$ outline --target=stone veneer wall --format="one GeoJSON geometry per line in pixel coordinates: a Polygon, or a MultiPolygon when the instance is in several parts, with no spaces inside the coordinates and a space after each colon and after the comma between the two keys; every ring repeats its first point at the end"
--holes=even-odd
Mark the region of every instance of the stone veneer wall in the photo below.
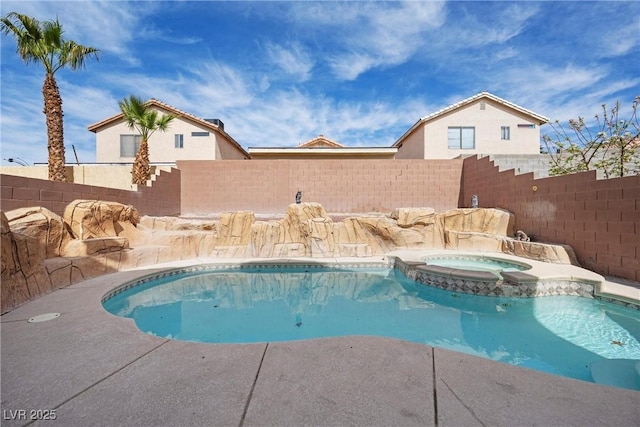
{"type": "Polygon", "coordinates": [[[167,216],[180,214],[180,191],[181,171],[172,168],[171,172],[161,171],[150,187],[141,187],[136,191],[124,190],[64,182],[55,182],[46,180],[1,174],[0,178],[1,190],[1,210],[5,212],[23,207],[42,206],[57,214],[62,216],[67,205],[74,200],[81,199],[111,201],[134,206],[142,215],[167,216]]]}
{"type": "Polygon", "coordinates": [[[374,160],[357,159],[332,160],[314,160],[208,161],[178,161],[177,166],[182,172],[182,215],[206,215],[214,212],[248,210],[258,213],[283,213],[289,204],[294,203],[297,191],[302,191],[302,202],[319,202],[327,211],[336,213],[389,212],[398,207],[431,207],[440,212],[456,208],[458,204],[462,171],[462,160],[374,160]]]}
{"type": "Polygon", "coordinates": [[[472,195],[477,193],[480,207],[493,207],[507,209],[515,214],[515,228],[523,230],[537,241],[570,245],[574,250],[580,263],[585,267],[601,274],[616,276],[640,282],[640,176],[634,176],[597,181],[595,171],[563,176],[534,179],[532,174],[515,175],[513,170],[499,172],[497,167],[487,157],[480,159],[473,157],[464,160],[463,189],[459,207],[470,206],[472,195]]]}

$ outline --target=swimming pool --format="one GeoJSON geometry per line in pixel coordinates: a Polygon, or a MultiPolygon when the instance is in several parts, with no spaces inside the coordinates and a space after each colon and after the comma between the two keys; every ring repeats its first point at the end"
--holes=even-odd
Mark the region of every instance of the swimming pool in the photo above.
{"type": "Polygon", "coordinates": [[[587,298],[564,296],[533,298],[480,297],[433,288],[410,280],[396,269],[298,266],[288,268],[242,268],[180,273],[121,288],[105,296],[102,304],[110,313],[134,319],[138,328],[143,332],[172,339],[214,343],[241,343],[282,341],[353,335],[373,335],[402,339],[448,349],[577,379],[594,382],[593,367],[597,370],[599,382],[616,381],[613,385],[640,390],[632,361],[640,361],[640,316],[637,310],[587,298]]]}

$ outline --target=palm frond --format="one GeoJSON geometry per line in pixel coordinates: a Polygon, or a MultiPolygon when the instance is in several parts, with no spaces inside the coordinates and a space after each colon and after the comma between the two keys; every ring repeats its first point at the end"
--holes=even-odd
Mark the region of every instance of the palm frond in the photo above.
{"type": "Polygon", "coordinates": [[[92,58],[99,62],[98,54],[99,50],[91,47],[86,47],[78,44],[72,41],[66,41],[61,50],[59,65],[62,66],[68,64],[72,70],[74,70],[85,67],[85,62],[87,58],[92,58]]]}
{"type": "Polygon", "coordinates": [[[125,98],[118,102],[125,121],[129,127],[137,129],[141,136],[142,141],[134,162],[132,173],[132,182],[135,184],[144,184],[149,178],[150,173],[149,170],[148,141],[150,137],[156,130],[165,131],[170,123],[175,117],[171,115],[161,115],[159,111],[149,108],[149,104],[134,95],[130,95],[129,98],[125,98]]]}
{"type": "Polygon", "coordinates": [[[55,73],[58,69],[68,66],[73,70],[84,67],[85,59],[92,58],[98,60],[98,49],[81,45],[73,41],[65,41],[63,37],[63,28],[58,20],[49,20],[41,22],[34,18],[13,12],[2,18],[0,23],[2,32],[7,35],[12,34],[16,40],[18,53],[25,63],[42,63],[48,73],[55,73]]]}

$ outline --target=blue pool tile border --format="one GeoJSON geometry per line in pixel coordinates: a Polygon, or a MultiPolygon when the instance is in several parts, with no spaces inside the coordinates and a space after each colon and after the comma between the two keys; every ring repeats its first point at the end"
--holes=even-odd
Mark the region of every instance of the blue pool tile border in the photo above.
{"type": "Polygon", "coordinates": [[[152,274],[123,283],[105,294],[101,299],[101,304],[113,297],[132,288],[143,285],[149,282],[179,275],[224,270],[254,270],[274,268],[281,269],[328,269],[326,268],[341,269],[388,268],[392,267],[389,262],[367,263],[319,263],[297,262],[294,261],[290,262],[270,262],[215,264],[207,264],[185,267],[181,267],[157,273],[152,274]]]}
{"type": "Polygon", "coordinates": [[[102,303],[115,296],[132,288],[143,285],[149,282],[184,274],[228,270],[253,270],[274,268],[281,269],[349,269],[382,268],[396,269],[410,279],[422,284],[452,292],[482,296],[528,298],[563,295],[596,299],[640,310],[640,305],[595,294],[596,284],[585,280],[560,278],[531,280],[530,276],[525,280],[519,281],[517,274],[506,275],[504,280],[497,276],[493,277],[485,272],[480,272],[447,268],[435,269],[425,268],[426,262],[405,261],[397,257],[391,257],[385,262],[324,262],[316,263],[288,261],[207,264],[177,268],[149,275],[123,283],[105,294],[101,299],[102,303]]]}

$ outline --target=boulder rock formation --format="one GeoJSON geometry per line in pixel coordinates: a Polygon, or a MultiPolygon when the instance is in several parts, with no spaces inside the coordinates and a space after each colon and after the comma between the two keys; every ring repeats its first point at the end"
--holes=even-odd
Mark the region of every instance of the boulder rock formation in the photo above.
{"type": "Polygon", "coordinates": [[[139,213],[133,206],[121,204],[116,202],[108,202],[92,200],[75,200],[67,206],[64,212],[64,220],[70,227],[75,237],[81,239],[88,239],[102,237],[114,237],[119,236],[134,237],[139,234],[135,228],[140,221],[139,213]]]}
{"type": "Polygon", "coordinates": [[[1,254],[1,286],[0,297],[2,313],[27,301],[51,291],[51,282],[44,263],[45,259],[44,245],[34,237],[12,232],[7,217],[4,212],[0,212],[1,254]]]}
{"type": "Polygon", "coordinates": [[[514,214],[506,210],[491,208],[466,208],[462,209],[456,209],[440,214],[444,219],[444,225],[446,230],[450,230],[481,233],[493,235],[510,236],[514,235],[514,228],[515,218],[514,214]]]}
{"type": "Polygon", "coordinates": [[[456,209],[439,214],[430,208],[399,208],[387,216],[376,214],[347,217],[336,223],[319,203],[291,204],[280,220],[256,221],[253,211],[223,212],[216,220],[140,217],[135,207],[118,203],[92,200],[77,200],[67,205],[63,219],[42,208],[19,209],[2,215],[2,312],[51,290],[111,272],[183,259],[223,257],[253,257],[276,258],[309,257],[362,257],[385,254],[396,249],[454,249],[499,252],[545,261],[577,264],[574,252],[567,246],[517,241],[512,238],[514,218],[512,213],[498,209],[456,209]]]}
{"type": "Polygon", "coordinates": [[[112,252],[121,251],[129,248],[129,242],[127,238],[121,237],[104,237],[106,238],[101,238],[78,240],[73,240],[68,243],[65,249],[64,254],[65,257],[81,257],[112,252]]]}
{"type": "Polygon", "coordinates": [[[395,220],[400,227],[411,227],[415,225],[425,225],[432,224],[436,215],[434,208],[424,207],[422,208],[398,208],[392,211],[390,215],[390,218],[395,220]]]}
{"type": "Polygon", "coordinates": [[[12,232],[35,238],[44,248],[45,257],[50,258],[57,257],[62,255],[65,247],[73,237],[70,229],[63,219],[63,218],[43,207],[28,207],[5,212],[12,232]]]}
{"type": "Polygon", "coordinates": [[[578,265],[577,258],[573,249],[568,245],[538,243],[540,242],[521,241],[513,239],[504,239],[502,242],[501,252],[508,254],[536,260],[541,261],[562,264],[569,264],[578,265]]]}
{"type": "Polygon", "coordinates": [[[500,252],[503,247],[503,242],[506,236],[474,232],[463,231],[447,230],[447,243],[446,248],[454,250],[500,252]]]}

